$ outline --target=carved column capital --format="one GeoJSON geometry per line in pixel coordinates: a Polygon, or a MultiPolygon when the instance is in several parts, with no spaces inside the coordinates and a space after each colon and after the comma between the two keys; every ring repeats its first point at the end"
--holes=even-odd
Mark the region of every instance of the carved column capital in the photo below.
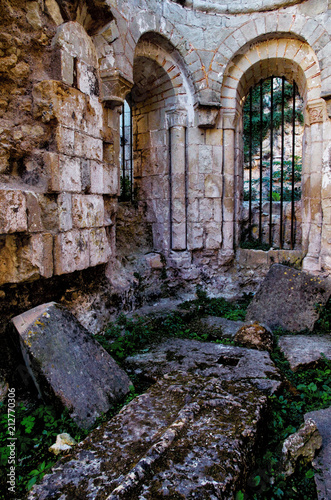
{"type": "Polygon", "coordinates": [[[325,99],[319,98],[321,99],[316,99],[308,102],[307,104],[307,108],[309,120],[309,125],[311,125],[315,123],[321,123],[325,120],[326,114],[326,104],[324,100],[325,99]]]}
{"type": "Polygon", "coordinates": [[[107,107],[114,108],[123,104],[127,95],[133,87],[133,83],[129,80],[121,73],[117,70],[111,72],[107,71],[101,72],[101,96],[102,100],[107,107]]]}
{"type": "Polygon", "coordinates": [[[177,110],[172,110],[167,112],[166,114],[167,124],[168,128],[175,127],[186,127],[187,125],[187,111],[183,109],[175,109],[177,110]]]}
{"type": "Polygon", "coordinates": [[[239,113],[235,110],[223,110],[223,129],[226,129],[235,130],[239,113]]]}

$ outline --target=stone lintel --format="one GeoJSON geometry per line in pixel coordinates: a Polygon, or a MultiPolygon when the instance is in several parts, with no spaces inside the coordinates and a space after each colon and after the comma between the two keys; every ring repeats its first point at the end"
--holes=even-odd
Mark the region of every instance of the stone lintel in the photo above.
{"type": "Polygon", "coordinates": [[[133,87],[133,81],[128,80],[120,71],[117,70],[113,71],[107,71],[101,72],[101,79],[102,83],[101,88],[101,94],[102,100],[106,107],[114,108],[123,104],[127,95],[133,87]]]}

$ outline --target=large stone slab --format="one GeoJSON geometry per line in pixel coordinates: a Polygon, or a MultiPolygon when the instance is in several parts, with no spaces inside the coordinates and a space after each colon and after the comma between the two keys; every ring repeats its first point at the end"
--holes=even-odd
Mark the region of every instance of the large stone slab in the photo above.
{"type": "Polygon", "coordinates": [[[207,342],[194,341],[185,339],[171,339],[153,347],[149,352],[126,358],[125,365],[128,372],[154,380],[157,380],[164,375],[172,372],[183,371],[201,376],[210,376],[217,377],[225,381],[250,381],[260,389],[265,391],[272,392],[280,386],[280,375],[267,352],[207,342]]]}
{"type": "Polygon", "coordinates": [[[276,264],[271,267],[266,277],[248,308],[246,316],[246,321],[257,321],[262,324],[266,325],[273,330],[277,328],[282,328],[289,331],[299,332],[306,329],[313,330],[314,325],[319,316],[316,306],[324,306],[331,294],[331,282],[326,278],[312,275],[280,264],[276,264]]]}
{"type": "MultiPolygon", "coordinates": [[[[87,439],[80,444],[70,458],[57,463],[52,474],[45,476],[41,484],[33,487],[28,500],[51,498],[66,500],[78,498],[118,500],[128,499],[154,500],[158,498],[213,499],[233,499],[236,491],[244,485],[251,464],[254,459],[256,445],[261,440],[260,427],[263,423],[267,401],[266,395],[255,386],[256,377],[261,376],[263,371],[257,362],[251,373],[251,380],[239,380],[239,374],[234,365],[232,369],[236,372],[235,381],[228,377],[218,376],[216,372],[208,375],[203,367],[195,369],[190,361],[181,365],[193,368],[186,371],[174,371],[163,376],[144,394],[136,398],[108,423],[93,431],[87,439]]],[[[191,351],[191,359],[199,354],[199,350],[206,350],[205,357],[213,354],[204,343],[191,341],[182,341],[178,344],[185,344],[187,355],[191,351]]],[[[232,360],[241,355],[243,361],[247,353],[246,349],[225,350],[214,344],[217,359],[226,352],[232,360]]],[[[270,363],[270,372],[277,374],[270,363]]],[[[267,359],[263,365],[267,368],[267,359]]]]}
{"type": "Polygon", "coordinates": [[[67,407],[73,420],[81,427],[89,428],[101,414],[108,411],[111,407],[128,393],[131,382],[127,375],[116,363],[113,359],[93,338],[71,313],[58,304],[52,302],[39,306],[13,318],[12,322],[18,334],[22,353],[29,371],[41,395],[46,401],[67,407]]]}
{"type": "Polygon", "coordinates": [[[322,358],[322,354],[327,358],[331,360],[331,335],[310,335],[312,336],[304,335],[287,335],[279,338],[279,347],[288,361],[292,370],[294,371],[307,365],[310,365],[316,362],[322,358]]]}
{"type": "Polygon", "coordinates": [[[319,432],[322,437],[322,447],[312,463],[316,471],[315,474],[315,484],[316,482],[318,500],[329,500],[331,497],[331,406],[330,408],[310,412],[304,415],[305,420],[310,418],[315,422],[319,432]]]}

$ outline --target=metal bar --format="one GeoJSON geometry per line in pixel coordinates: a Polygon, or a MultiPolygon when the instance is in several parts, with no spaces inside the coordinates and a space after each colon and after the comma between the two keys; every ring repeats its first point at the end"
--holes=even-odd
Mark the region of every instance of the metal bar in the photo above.
{"type": "Polygon", "coordinates": [[[187,249],[188,229],[188,130],[186,126],[185,129],[185,153],[184,172],[185,194],[185,249],[187,249]]]}
{"type": "Polygon", "coordinates": [[[126,199],[125,178],[125,104],[123,104],[122,107],[122,145],[121,143],[122,149],[122,198],[124,202],[126,199]]]}
{"type": "Polygon", "coordinates": [[[132,101],[130,97],[129,107],[130,105],[130,199],[132,202],[133,198],[133,120],[132,105],[132,101]]]}
{"type": "Polygon", "coordinates": [[[172,233],[173,229],[172,212],[172,147],[171,132],[171,128],[170,126],[168,133],[168,148],[169,170],[169,232],[170,230],[169,239],[170,249],[174,248],[173,247],[173,238],[172,233]]]}
{"type": "Polygon", "coordinates": [[[250,100],[249,121],[249,238],[251,241],[252,235],[252,96],[252,88],[250,88],[250,100]]]}
{"type": "Polygon", "coordinates": [[[285,78],[283,75],[282,80],[282,89],[281,112],[281,191],[280,196],[281,194],[280,201],[280,248],[283,249],[283,195],[284,173],[284,112],[285,82],[285,78]]]}
{"type": "Polygon", "coordinates": [[[272,76],[271,78],[271,109],[270,118],[271,122],[270,127],[270,180],[269,187],[270,191],[269,196],[269,244],[271,247],[273,242],[272,239],[272,227],[273,205],[273,200],[272,196],[273,186],[273,104],[273,85],[274,81],[272,76]]]}
{"type": "Polygon", "coordinates": [[[262,192],[263,184],[262,186],[263,164],[263,82],[261,79],[260,86],[260,184],[259,188],[260,186],[259,192],[260,190],[259,203],[259,238],[260,244],[262,241],[262,192]]]}
{"type": "Polygon", "coordinates": [[[295,181],[294,176],[295,178],[295,112],[296,112],[295,108],[296,88],[296,84],[293,79],[293,99],[292,122],[292,167],[291,200],[291,237],[290,241],[291,245],[291,249],[293,249],[295,244],[294,233],[294,227],[295,205],[295,199],[294,201],[295,196],[294,187],[295,181]]]}

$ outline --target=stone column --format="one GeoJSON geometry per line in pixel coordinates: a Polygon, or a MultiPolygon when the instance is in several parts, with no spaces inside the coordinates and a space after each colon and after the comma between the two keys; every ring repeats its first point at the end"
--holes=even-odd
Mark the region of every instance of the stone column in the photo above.
{"type": "Polygon", "coordinates": [[[303,198],[303,226],[306,226],[304,232],[307,241],[303,241],[304,248],[307,252],[303,262],[303,269],[310,271],[318,271],[321,267],[320,262],[321,242],[322,220],[321,188],[322,182],[322,167],[323,145],[323,125],[325,114],[325,103],[323,99],[317,99],[308,103],[307,108],[309,120],[310,145],[309,158],[309,171],[304,173],[303,198]]]}
{"type": "Polygon", "coordinates": [[[177,110],[167,114],[169,133],[169,161],[170,217],[170,249],[180,251],[186,249],[187,245],[186,194],[186,133],[187,115],[185,110],[177,110]]]}
{"type": "Polygon", "coordinates": [[[235,110],[223,111],[223,148],[224,146],[223,160],[223,242],[222,253],[230,254],[234,252],[234,234],[235,200],[236,193],[234,191],[235,165],[235,129],[238,115],[235,110]]]}

